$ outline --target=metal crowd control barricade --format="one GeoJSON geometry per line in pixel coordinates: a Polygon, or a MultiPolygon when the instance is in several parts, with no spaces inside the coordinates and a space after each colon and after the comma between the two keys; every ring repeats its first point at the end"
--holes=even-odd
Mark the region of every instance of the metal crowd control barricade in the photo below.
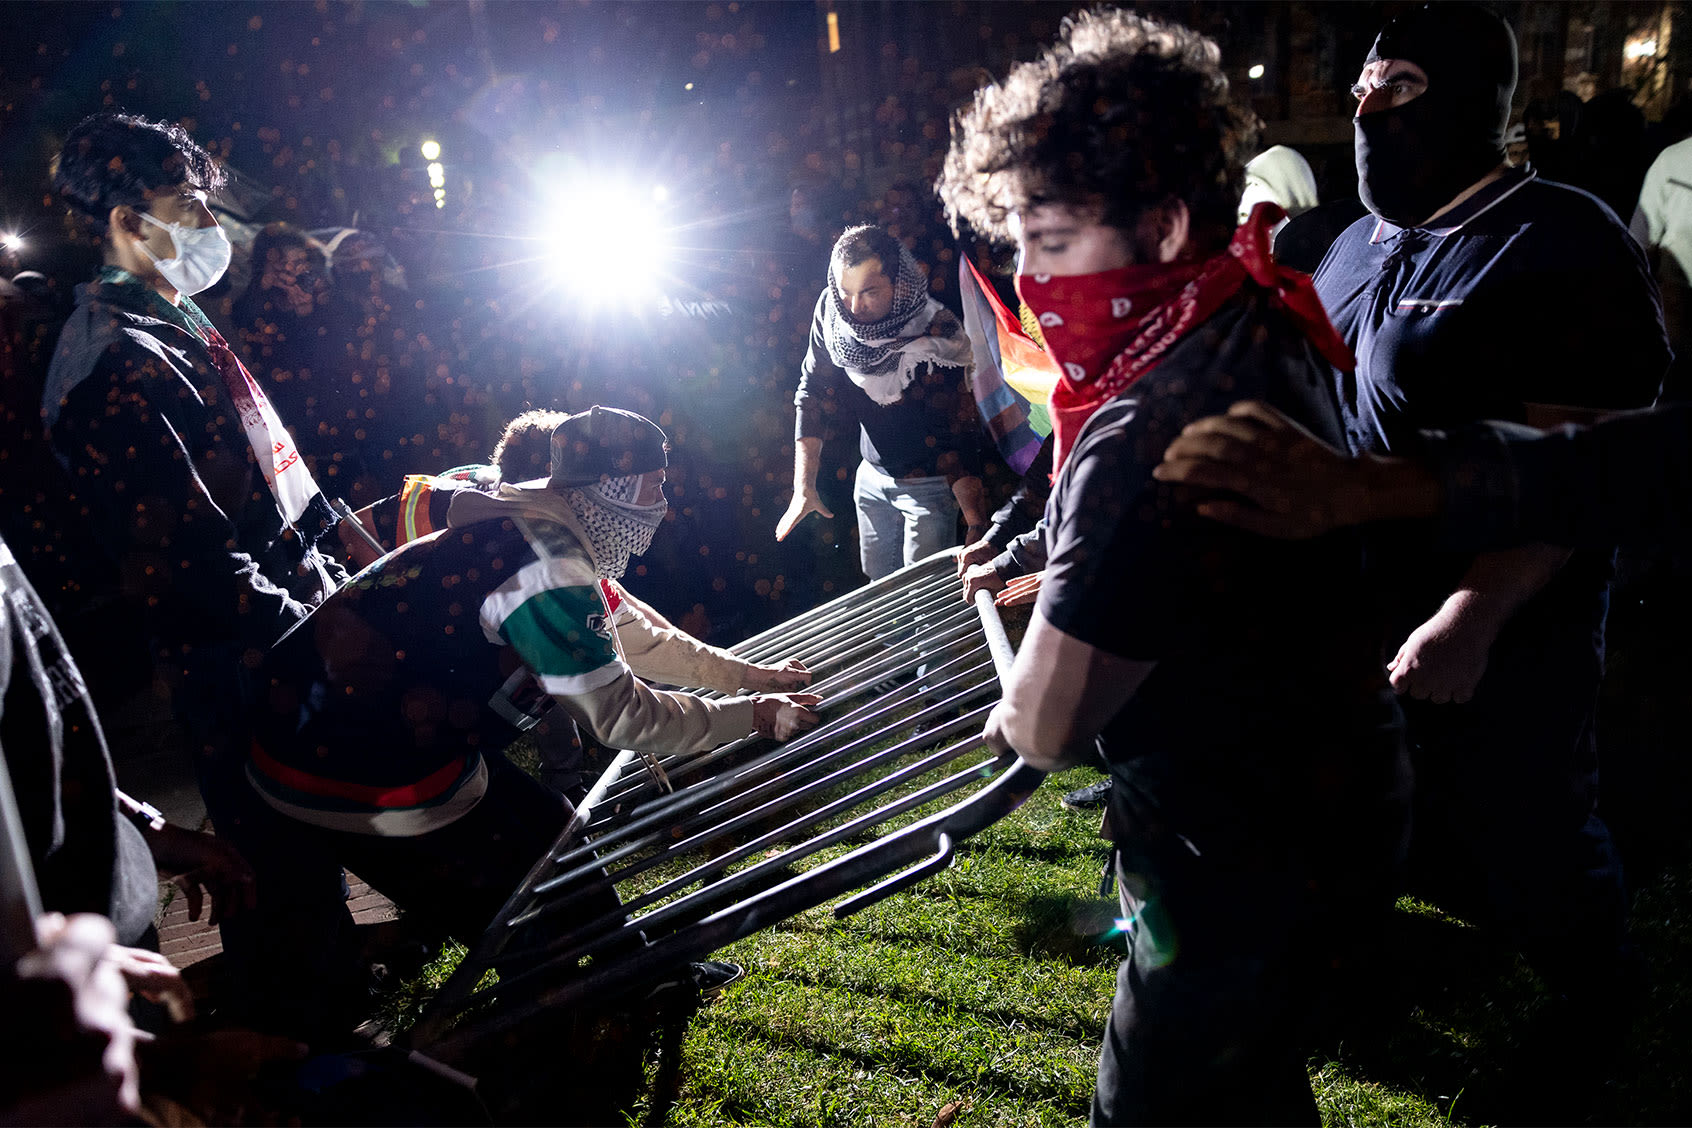
{"type": "Polygon", "coordinates": [[[737,939],[850,893],[832,909],[837,919],[866,907],[948,866],[956,846],[1018,807],[1045,777],[1012,755],[995,756],[979,738],[1014,654],[997,610],[984,592],[973,607],[962,602],[952,552],[932,556],[732,647],[735,654],[764,663],[797,656],[813,671],[822,723],[783,745],[754,735],[694,757],[620,754],[602,775],[552,850],[539,861],[412,1030],[411,1044],[449,1063],[553,1008],[586,1009],[667,976],[737,939]],[[610,909],[606,881],[614,885],[622,905],[610,909]]]}

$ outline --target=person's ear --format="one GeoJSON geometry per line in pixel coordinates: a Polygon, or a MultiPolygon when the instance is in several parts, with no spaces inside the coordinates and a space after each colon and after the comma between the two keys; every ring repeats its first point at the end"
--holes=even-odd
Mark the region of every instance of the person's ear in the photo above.
{"type": "Polygon", "coordinates": [[[1142,208],[1131,232],[1124,232],[1130,236],[1130,246],[1134,263],[1161,264],[1177,261],[1186,250],[1191,230],[1191,218],[1186,203],[1172,196],[1164,202],[1142,208]]]}
{"type": "Polygon", "coordinates": [[[122,232],[136,239],[144,239],[143,222],[133,207],[126,205],[116,205],[110,211],[108,217],[108,230],[114,234],[122,232]]]}
{"type": "Polygon", "coordinates": [[[1187,248],[1191,230],[1191,219],[1190,212],[1184,201],[1174,198],[1151,210],[1154,217],[1155,262],[1168,263],[1176,261],[1187,248]]]}

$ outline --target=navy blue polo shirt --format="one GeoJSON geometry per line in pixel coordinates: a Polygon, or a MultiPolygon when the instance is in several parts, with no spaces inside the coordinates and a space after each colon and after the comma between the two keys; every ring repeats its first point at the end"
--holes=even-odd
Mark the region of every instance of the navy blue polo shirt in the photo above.
{"type": "MultiPolygon", "coordinates": [[[[1607,206],[1584,191],[1539,179],[1530,167],[1510,170],[1428,228],[1401,228],[1367,215],[1340,235],[1314,277],[1330,317],[1359,360],[1355,379],[1336,374],[1348,443],[1354,451],[1391,452],[1413,447],[1421,429],[1446,430],[1484,419],[1522,422],[1525,404],[1556,404],[1609,410],[1651,404],[1670,360],[1656,288],[1641,249],[1607,206]]],[[[1492,650],[1492,665],[1501,668],[1595,645],[1604,615],[1608,554],[1580,553],[1512,618],[1492,650]]],[[[1379,578],[1391,592],[1389,652],[1442,604],[1472,562],[1472,554],[1434,551],[1415,530],[1384,534],[1378,546],[1379,578]]]]}
{"type": "Polygon", "coordinates": [[[1585,191],[1539,179],[1531,168],[1511,169],[1429,228],[1401,228],[1370,215],[1354,223],[1334,243],[1313,278],[1331,319],[1358,358],[1357,378],[1339,381],[1348,441],[1354,451],[1393,452],[1412,442],[1418,429],[1442,429],[1479,419],[1524,420],[1523,404],[1554,404],[1605,409],[1637,408],[1652,403],[1670,358],[1656,288],[1642,251],[1610,208],[1585,191]]]}

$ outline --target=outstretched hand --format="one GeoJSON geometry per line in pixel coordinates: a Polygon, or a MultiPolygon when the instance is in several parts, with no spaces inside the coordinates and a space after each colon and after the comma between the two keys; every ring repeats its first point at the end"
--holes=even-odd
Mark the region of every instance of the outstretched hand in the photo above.
{"type": "Polygon", "coordinates": [[[825,518],[831,518],[835,515],[822,503],[820,496],[815,490],[796,490],[787,509],[779,520],[776,531],[776,540],[783,541],[807,515],[814,512],[825,518]]]}
{"type": "Polygon", "coordinates": [[[758,734],[780,741],[790,740],[799,733],[816,725],[820,718],[813,708],[823,700],[820,695],[809,693],[792,693],[788,694],[765,694],[754,697],[754,723],[758,734]]]}
{"type": "Polygon", "coordinates": [[[994,600],[995,606],[1008,607],[1034,603],[1038,597],[1043,581],[1043,570],[1016,577],[1004,585],[1003,590],[999,591],[994,600]]]}
{"type": "Polygon", "coordinates": [[[1168,448],[1152,475],[1160,481],[1232,492],[1246,500],[1215,498],[1198,503],[1199,514],[1255,533],[1282,538],[1309,538],[1367,517],[1367,479],[1358,462],[1327,445],[1275,408],[1258,400],[1233,403],[1227,414],[1207,417],[1188,425],[1168,448]]]}
{"type": "Polygon", "coordinates": [[[803,662],[796,658],[790,658],[780,663],[768,665],[749,664],[743,676],[741,688],[746,691],[758,693],[798,691],[811,683],[812,675],[803,662]]]}

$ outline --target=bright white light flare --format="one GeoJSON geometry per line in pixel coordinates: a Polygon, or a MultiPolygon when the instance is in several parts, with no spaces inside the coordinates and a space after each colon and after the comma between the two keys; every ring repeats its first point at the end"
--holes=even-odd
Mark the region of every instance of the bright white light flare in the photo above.
{"type": "Polygon", "coordinates": [[[607,182],[577,182],[565,186],[552,197],[551,217],[541,236],[545,243],[545,265],[553,281],[568,293],[572,301],[591,306],[634,305],[657,296],[670,249],[658,210],[647,194],[625,183],[607,182]]]}

